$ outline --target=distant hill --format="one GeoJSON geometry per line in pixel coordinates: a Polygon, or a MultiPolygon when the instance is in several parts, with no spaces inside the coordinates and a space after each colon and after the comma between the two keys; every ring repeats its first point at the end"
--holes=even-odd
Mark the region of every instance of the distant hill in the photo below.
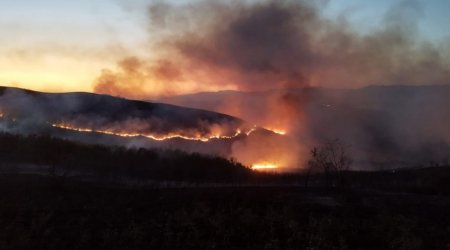
{"type": "Polygon", "coordinates": [[[437,86],[410,86],[396,85],[394,86],[374,86],[358,89],[340,89],[310,88],[253,92],[226,91],[167,97],[159,100],[167,103],[205,109],[237,116],[254,123],[265,126],[274,120],[283,118],[282,111],[288,109],[291,116],[288,121],[291,124],[297,123],[292,132],[298,134],[299,138],[307,138],[315,143],[322,140],[332,138],[339,138],[349,145],[358,161],[361,168],[391,168],[393,164],[398,167],[419,164],[429,165],[436,164],[448,164],[450,156],[450,86],[443,85],[437,86]],[[238,103],[238,109],[229,103],[238,103]],[[278,110],[269,111],[278,106],[278,110]]]}
{"type": "Polygon", "coordinates": [[[17,117],[43,119],[54,122],[67,120],[70,121],[83,117],[87,120],[91,119],[96,122],[100,119],[103,119],[97,123],[119,122],[131,118],[158,121],[152,124],[152,131],[156,130],[162,132],[169,132],[179,129],[197,129],[202,126],[211,125],[219,125],[226,124],[235,128],[244,125],[245,121],[228,115],[208,111],[165,104],[131,100],[109,96],[89,93],[44,93],[14,88],[0,87],[0,109],[4,112],[17,117]]]}
{"type": "Polygon", "coordinates": [[[45,134],[84,142],[137,147],[178,149],[189,152],[196,152],[234,158],[248,166],[254,164],[279,165],[296,168],[307,162],[310,149],[328,139],[338,138],[346,144],[354,161],[353,167],[357,169],[386,169],[419,166],[449,165],[450,158],[450,86],[373,86],[360,89],[338,89],[312,88],[277,90],[256,92],[223,91],[162,98],[156,102],[138,101],[109,96],[86,93],[70,93],[52,94],[5,87],[0,87],[0,130],[20,134],[45,134]],[[277,136],[261,127],[273,129],[272,122],[289,125],[287,136],[277,136]]]}
{"type": "Polygon", "coordinates": [[[161,147],[228,156],[232,142],[246,136],[255,130],[254,125],[246,122],[241,119],[220,113],[166,104],[132,100],[109,96],[87,93],[44,93],[15,88],[0,87],[0,109],[1,117],[0,130],[22,134],[47,134],[92,143],[115,144],[140,147],[161,147]]]}

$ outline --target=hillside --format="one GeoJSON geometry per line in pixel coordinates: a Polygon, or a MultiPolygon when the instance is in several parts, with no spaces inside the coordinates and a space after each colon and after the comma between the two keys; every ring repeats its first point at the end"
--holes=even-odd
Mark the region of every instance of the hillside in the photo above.
{"type": "Polygon", "coordinates": [[[95,143],[153,148],[152,147],[178,149],[191,152],[198,152],[226,156],[230,155],[232,143],[247,137],[251,133],[256,130],[266,134],[262,129],[256,129],[254,125],[232,116],[198,109],[188,108],[168,104],[131,100],[110,96],[87,93],[44,93],[14,88],[0,87],[0,108],[1,118],[0,127],[2,131],[20,134],[46,134],[91,143],[95,143]]]}
{"type": "Polygon", "coordinates": [[[160,133],[168,133],[180,130],[197,130],[198,132],[209,133],[209,126],[217,125],[220,126],[229,126],[230,130],[243,126],[245,122],[237,118],[226,115],[208,111],[171,105],[167,104],[138,101],[103,95],[88,93],[45,93],[13,88],[0,87],[0,107],[3,113],[22,119],[51,122],[86,122],[96,126],[106,126],[110,123],[120,124],[122,122],[127,122],[131,119],[136,122],[141,121],[154,122],[144,127],[138,129],[144,131],[149,130],[156,131],[160,133]]]}
{"type": "Polygon", "coordinates": [[[287,125],[291,128],[290,134],[295,135],[310,148],[314,146],[314,142],[329,139],[339,138],[349,146],[355,159],[354,167],[364,169],[376,169],[393,168],[405,166],[447,164],[450,158],[450,134],[448,128],[450,121],[450,86],[443,85],[429,86],[394,86],[374,86],[358,89],[342,89],[310,88],[266,91],[258,92],[221,91],[169,97],[159,100],[168,103],[211,110],[237,116],[264,127],[270,127],[275,121],[281,121],[280,126],[287,125]],[[306,143],[311,140],[313,144],[306,143]]]}

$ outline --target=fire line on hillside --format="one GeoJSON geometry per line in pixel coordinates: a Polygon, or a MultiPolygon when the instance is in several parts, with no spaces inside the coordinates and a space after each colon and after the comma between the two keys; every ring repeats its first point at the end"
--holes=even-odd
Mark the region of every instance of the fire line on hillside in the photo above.
{"type": "Polygon", "coordinates": [[[52,124],[52,127],[80,132],[96,133],[103,134],[113,135],[123,137],[143,137],[154,140],[161,141],[170,139],[181,138],[179,139],[198,141],[207,142],[213,139],[230,139],[235,138],[241,135],[249,135],[256,130],[256,126],[246,131],[243,131],[239,129],[232,135],[223,135],[219,134],[209,135],[204,135],[188,136],[181,134],[170,133],[165,135],[157,134],[140,133],[126,132],[106,130],[99,130],[87,128],[82,128],[73,126],[65,123],[59,124],[52,124]]]}
{"type": "MultiPolygon", "coordinates": [[[[67,123],[55,123],[50,126],[55,128],[79,132],[90,133],[94,133],[110,135],[129,138],[136,137],[142,137],[153,140],[160,141],[168,140],[173,139],[182,139],[187,140],[204,142],[208,142],[214,139],[231,139],[236,138],[240,136],[249,136],[256,131],[257,127],[256,125],[249,129],[245,130],[237,129],[233,135],[225,135],[219,134],[203,135],[199,134],[194,136],[189,136],[181,134],[172,133],[166,134],[157,134],[143,133],[129,132],[97,129],[77,127],[67,123]]],[[[267,170],[273,170],[279,168],[278,164],[272,163],[262,162],[264,163],[257,163],[251,164],[251,169],[260,171],[267,170]]],[[[268,130],[275,134],[279,135],[283,135],[287,134],[283,131],[277,130],[268,130]]]]}
{"type": "MultiPolygon", "coordinates": [[[[102,134],[126,138],[135,138],[140,137],[151,140],[158,141],[163,141],[175,139],[179,139],[189,141],[196,141],[202,143],[207,143],[213,140],[230,140],[238,138],[247,138],[259,129],[269,131],[275,135],[285,136],[286,132],[283,130],[261,128],[255,125],[243,128],[239,128],[229,131],[219,131],[200,132],[187,131],[179,130],[176,132],[170,131],[159,133],[148,131],[128,131],[123,128],[121,129],[107,128],[87,126],[76,125],[69,122],[46,122],[46,124],[54,128],[58,129],[84,133],[102,134]]],[[[265,156],[261,155],[253,160],[245,162],[251,169],[259,171],[266,171],[279,169],[281,166],[275,163],[274,159],[260,159],[265,156]]],[[[0,112],[0,119],[4,121],[18,121],[15,117],[3,112],[0,112]]]]}

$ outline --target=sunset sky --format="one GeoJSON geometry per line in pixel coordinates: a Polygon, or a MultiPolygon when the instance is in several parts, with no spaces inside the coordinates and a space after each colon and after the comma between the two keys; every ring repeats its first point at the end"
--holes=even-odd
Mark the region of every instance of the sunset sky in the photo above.
{"type": "MultiPolygon", "coordinates": [[[[133,56],[148,57],[152,55],[148,45],[152,43],[152,34],[148,27],[147,7],[151,1],[138,0],[132,1],[108,0],[79,0],[75,1],[65,0],[1,0],[0,19],[0,85],[13,86],[45,91],[93,91],[93,83],[103,69],[116,67],[116,63],[125,57],[133,56]]],[[[390,6],[401,1],[385,0],[371,1],[349,0],[330,0],[322,9],[323,15],[328,18],[337,19],[345,17],[350,23],[351,27],[362,33],[368,33],[377,29],[390,6]]],[[[450,33],[448,26],[450,22],[450,0],[421,0],[414,2],[420,7],[419,26],[420,39],[436,43],[448,44],[450,33]]],[[[173,4],[189,4],[191,1],[172,1],[173,4]]],[[[202,89],[188,88],[186,92],[202,89]]]]}

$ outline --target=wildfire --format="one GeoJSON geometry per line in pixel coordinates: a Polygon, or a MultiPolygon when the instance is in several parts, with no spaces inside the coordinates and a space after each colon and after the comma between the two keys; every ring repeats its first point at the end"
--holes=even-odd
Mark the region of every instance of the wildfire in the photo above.
{"type": "Polygon", "coordinates": [[[180,134],[172,133],[164,135],[156,134],[140,133],[124,132],[120,131],[102,130],[98,130],[89,128],[85,128],[77,127],[63,123],[59,124],[52,124],[52,127],[79,132],[94,133],[104,134],[117,136],[122,137],[143,137],[154,140],[158,141],[162,141],[170,139],[174,139],[177,138],[187,140],[207,142],[213,139],[232,139],[241,135],[249,135],[256,130],[256,126],[246,131],[243,131],[239,129],[232,135],[223,135],[219,134],[207,135],[200,135],[188,136],[180,134]]]}
{"type": "Polygon", "coordinates": [[[279,135],[286,135],[286,131],[278,129],[266,128],[268,130],[279,135]]]}
{"type": "Polygon", "coordinates": [[[271,163],[262,163],[258,164],[254,164],[252,165],[252,169],[257,170],[265,170],[276,169],[279,167],[275,164],[271,163]]]}

